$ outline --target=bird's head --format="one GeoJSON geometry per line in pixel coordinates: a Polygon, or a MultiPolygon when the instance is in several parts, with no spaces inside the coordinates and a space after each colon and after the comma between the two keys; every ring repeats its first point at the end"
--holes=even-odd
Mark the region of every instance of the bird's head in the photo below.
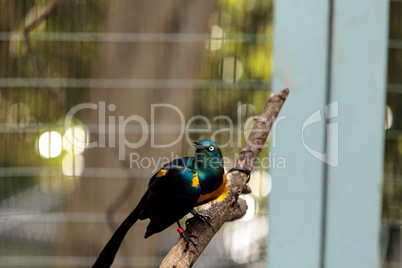
{"type": "Polygon", "coordinates": [[[195,164],[197,168],[208,169],[213,169],[222,168],[223,166],[223,157],[219,147],[217,143],[213,141],[208,139],[205,139],[198,142],[193,142],[193,146],[196,147],[195,160],[195,164]]]}

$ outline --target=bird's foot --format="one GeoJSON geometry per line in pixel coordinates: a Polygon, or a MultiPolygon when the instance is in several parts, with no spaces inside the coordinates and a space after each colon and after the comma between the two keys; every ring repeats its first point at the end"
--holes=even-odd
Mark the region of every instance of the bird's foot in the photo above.
{"type": "Polygon", "coordinates": [[[186,221],[186,226],[187,226],[193,221],[195,217],[199,218],[204,224],[209,224],[207,225],[212,226],[210,222],[213,219],[208,215],[202,214],[198,212],[193,215],[195,216],[191,218],[186,221]]]}
{"type": "Polygon", "coordinates": [[[189,243],[191,243],[195,246],[199,246],[198,245],[192,238],[197,238],[197,236],[189,234],[185,233],[187,232],[183,232],[179,234],[181,235],[180,236],[187,242],[186,249],[188,248],[189,243]]]}
{"type": "Polygon", "coordinates": [[[203,221],[204,224],[209,224],[207,225],[212,226],[211,223],[212,218],[209,215],[198,213],[195,215],[202,221],[203,221]]]}

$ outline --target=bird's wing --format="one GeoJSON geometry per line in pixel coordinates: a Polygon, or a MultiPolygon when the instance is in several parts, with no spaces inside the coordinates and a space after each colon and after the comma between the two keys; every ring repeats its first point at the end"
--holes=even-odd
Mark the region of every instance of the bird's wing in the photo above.
{"type": "Polygon", "coordinates": [[[169,169],[170,168],[187,169],[191,170],[195,172],[194,165],[193,167],[194,157],[183,157],[174,160],[164,165],[163,168],[169,169]]]}
{"type": "Polygon", "coordinates": [[[187,171],[195,173],[193,166],[194,157],[182,157],[184,158],[179,158],[172,161],[166,164],[157,172],[151,178],[149,182],[149,186],[150,185],[155,181],[160,178],[165,177],[169,170],[170,170],[174,171],[169,174],[169,176],[170,176],[174,174],[178,171],[182,172],[183,174],[186,170],[187,171]]]}
{"type": "Polygon", "coordinates": [[[196,204],[201,192],[197,173],[188,168],[170,166],[167,168],[164,167],[155,174],[150,183],[148,188],[149,194],[145,204],[143,215],[145,217],[150,218],[151,222],[147,229],[146,237],[163,230],[189,213],[196,204]]]}

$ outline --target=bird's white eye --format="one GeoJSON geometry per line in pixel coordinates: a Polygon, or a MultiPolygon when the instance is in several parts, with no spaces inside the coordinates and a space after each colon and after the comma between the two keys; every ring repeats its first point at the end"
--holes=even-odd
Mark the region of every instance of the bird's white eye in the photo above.
{"type": "Polygon", "coordinates": [[[215,150],[214,146],[211,146],[207,149],[211,152],[213,152],[215,150]]]}

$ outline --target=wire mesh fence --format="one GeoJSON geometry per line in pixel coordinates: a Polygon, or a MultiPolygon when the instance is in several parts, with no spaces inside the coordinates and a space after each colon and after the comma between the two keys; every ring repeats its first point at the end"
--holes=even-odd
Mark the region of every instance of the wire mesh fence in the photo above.
{"type": "MultiPolygon", "coordinates": [[[[189,141],[212,137],[218,141],[228,159],[227,167],[231,167],[236,153],[243,143],[250,120],[259,110],[269,95],[272,66],[272,1],[249,0],[235,1],[131,1],[77,0],[73,1],[39,0],[0,0],[0,256],[0,267],[79,267],[90,266],[117,226],[134,207],[145,190],[150,176],[164,163],[177,157],[194,154],[189,141]]],[[[383,194],[382,267],[398,267],[402,264],[401,237],[401,157],[400,112],[402,49],[401,23],[402,1],[391,0],[388,71],[388,90],[383,194]]],[[[198,267],[265,266],[265,246],[269,229],[266,205],[270,190],[270,175],[266,172],[273,158],[254,173],[252,183],[253,194],[245,197],[250,209],[243,220],[225,225],[197,263],[198,267]]],[[[155,267],[178,238],[175,230],[171,228],[148,239],[143,239],[147,221],[136,224],[127,237],[116,259],[115,266],[155,267]]]]}
{"type": "MultiPolygon", "coordinates": [[[[27,0],[15,1],[1,0],[0,5],[0,145],[0,175],[1,179],[0,196],[0,267],[89,267],[118,225],[135,206],[145,190],[152,173],[164,163],[177,157],[194,154],[187,141],[213,136],[222,147],[230,167],[237,151],[244,141],[245,122],[258,112],[269,95],[269,84],[272,65],[271,35],[272,31],[272,1],[266,1],[96,1],[41,1],[27,0]]],[[[265,167],[253,174],[255,187],[262,189],[247,197],[250,211],[242,221],[226,225],[198,262],[199,267],[257,266],[265,264],[265,241],[268,231],[266,204],[270,181],[265,167]],[[256,236],[254,229],[262,230],[256,236]]],[[[125,240],[115,262],[114,266],[156,267],[177,239],[177,233],[171,228],[146,240],[143,237],[147,221],[136,224],[125,240]]]]}

